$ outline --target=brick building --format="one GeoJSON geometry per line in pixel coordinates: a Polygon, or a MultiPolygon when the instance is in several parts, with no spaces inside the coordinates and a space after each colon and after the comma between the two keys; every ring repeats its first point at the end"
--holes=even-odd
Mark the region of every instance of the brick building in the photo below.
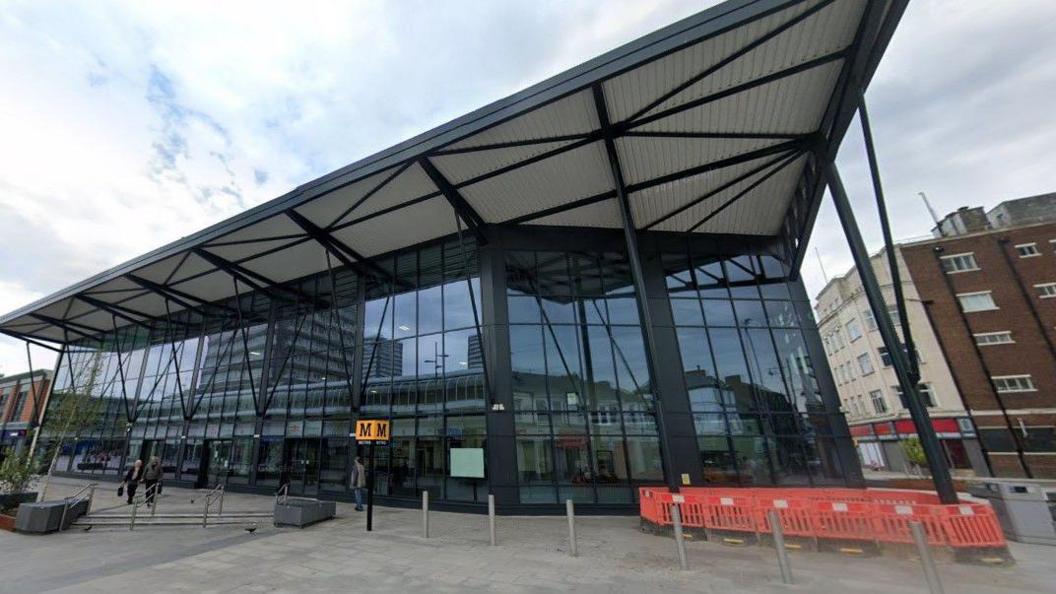
{"type": "Polygon", "coordinates": [[[1056,478],[1056,444],[1053,437],[1056,424],[1056,193],[1003,202],[984,214],[982,208],[963,208],[947,216],[933,231],[936,237],[899,246],[909,274],[939,341],[965,407],[971,417],[994,475],[1056,478]]]}
{"type": "MultiPolygon", "coordinates": [[[[916,437],[916,430],[907,408],[900,398],[901,392],[895,372],[866,299],[858,271],[853,268],[844,274],[830,280],[816,298],[815,312],[827,359],[832,370],[843,410],[863,466],[880,470],[905,471],[912,470],[902,445],[907,439],[916,437]]],[[[921,375],[920,387],[948,466],[954,474],[987,476],[989,469],[971,421],[965,410],[952,373],[940,346],[938,337],[928,321],[928,315],[902,259],[898,253],[901,282],[921,375]]],[[[886,253],[883,249],[869,258],[899,335],[903,340],[886,253]]]]}
{"type": "Polygon", "coordinates": [[[36,398],[46,399],[53,372],[47,369],[34,371],[0,378],[0,461],[8,451],[18,451],[32,439],[31,429],[34,411],[43,412],[43,400],[39,408],[35,402],[36,398]]]}

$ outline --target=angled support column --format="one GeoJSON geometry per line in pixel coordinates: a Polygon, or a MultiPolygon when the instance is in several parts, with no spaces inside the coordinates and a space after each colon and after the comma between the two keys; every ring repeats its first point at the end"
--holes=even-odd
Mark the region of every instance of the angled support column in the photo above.
{"type": "Polygon", "coordinates": [[[870,123],[863,92],[859,88],[859,103],[858,108],[860,119],[880,221],[896,304],[909,361],[911,374],[914,384],[919,383],[920,375],[915,347],[911,332],[897,260],[878,166],[870,123]]]}
{"type": "Polygon", "coordinates": [[[660,452],[665,479],[671,492],[678,492],[679,485],[671,455],[671,446],[662,408],[662,399],[657,381],[659,366],[656,360],[657,344],[651,311],[645,286],[644,275],[640,259],[637,232],[627,196],[626,186],[614,140],[615,136],[608,114],[603,91],[600,85],[593,86],[594,101],[600,121],[622,222],[627,252],[641,324],[644,334],[646,354],[650,374],[657,425],[661,445],[660,452]]]}
{"type": "Polygon", "coordinates": [[[830,190],[870,307],[873,313],[884,344],[887,348],[901,388],[904,394],[940,500],[944,503],[956,503],[958,499],[938,439],[931,422],[930,416],[921,399],[908,357],[901,347],[899,339],[887,310],[885,301],[871,264],[870,259],[848,198],[834,162],[826,157],[819,154],[819,162],[830,190]]]}
{"type": "Polygon", "coordinates": [[[467,225],[476,237],[479,244],[486,245],[488,241],[487,236],[484,231],[485,223],[483,219],[460,193],[435,166],[426,156],[419,159],[419,164],[440,192],[450,204],[457,214],[467,225]]]}

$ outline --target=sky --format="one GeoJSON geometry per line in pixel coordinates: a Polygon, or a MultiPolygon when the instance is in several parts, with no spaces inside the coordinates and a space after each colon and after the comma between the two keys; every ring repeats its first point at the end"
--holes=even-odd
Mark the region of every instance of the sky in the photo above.
{"type": "MultiPolygon", "coordinates": [[[[5,313],[98,272],[278,196],[296,186],[521,89],[716,3],[698,0],[571,0],[343,2],[57,2],[5,1],[0,18],[0,310],[5,313]]],[[[896,239],[928,234],[932,223],[917,193],[925,192],[940,215],[964,205],[991,206],[1006,199],[1056,190],[1056,128],[1051,110],[1056,91],[1056,3],[1049,0],[913,0],[866,95],[896,239]]],[[[828,276],[844,273],[852,262],[832,206],[826,197],[802,272],[810,295],[817,294],[828,276]]],[[[860,132],[855,121],[837,160],[870,249],[881,246],[860,132]]],[[[28,370],[24,343],[3,336],[0,340],[0,374],[28,370]]],[[[34,367],[52,367],[55,354],[33,348],[34,367]]]]}

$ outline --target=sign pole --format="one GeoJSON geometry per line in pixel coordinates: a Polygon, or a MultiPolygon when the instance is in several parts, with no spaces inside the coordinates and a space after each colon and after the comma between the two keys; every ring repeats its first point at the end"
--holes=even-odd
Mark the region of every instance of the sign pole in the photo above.
{"type": "Polygon", "coordinates": [[[369,450],[368,490],[367,497],[367,523],[366,528],[368,532],[372,531],[373,502],[375,478],[375,442],[371,440],[369,450]]]}

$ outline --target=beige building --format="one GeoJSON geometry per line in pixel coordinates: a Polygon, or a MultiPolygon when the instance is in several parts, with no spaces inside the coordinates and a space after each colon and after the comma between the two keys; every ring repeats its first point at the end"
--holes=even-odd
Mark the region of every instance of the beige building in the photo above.
{"type": "MultiPolygon", "coordinates": [[[[836,382],[841,403],[864,467],[900,471],[909,469],[901,443],[916,433],[907,408],[903,405],[897,379],[864,293],[857,270],[853,268],[844,274],[831,280],[816,297],[815,314],[825,350],[836,382]]],[[[921,375],[921,389],[948,462],[955,473],[987,475],[986,462],[939,342],[932,328],[927,311],[898,252],[898,261],[909,321],[918,356],[921,375]]],[[[870,257],[900,339],[902,334],[885,250],[870,257]]]]}

